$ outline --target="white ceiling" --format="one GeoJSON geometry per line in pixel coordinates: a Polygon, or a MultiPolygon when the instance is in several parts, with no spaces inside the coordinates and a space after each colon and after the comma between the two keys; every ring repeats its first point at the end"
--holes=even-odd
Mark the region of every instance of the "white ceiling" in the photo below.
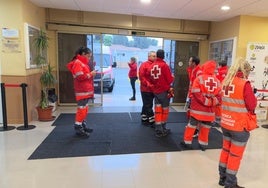
{"type": "Polygon", "coordinates": [[[268,0],[152,0],[151,4],[147,5],[141,4],[139,0],[29,0],[38,6],[48,8],[67,9],[72,10],[87,11],[100,12],[137,15],[144,16],[157,17],[168,18],[183,19],[196,20],[217,21],[221,21],[240,15],[250,15],[255,16],[268,17],[268,0]],[[232,8],[228,12],[224,12],[219,8],[223,5],[228,5],[232,8]]]}

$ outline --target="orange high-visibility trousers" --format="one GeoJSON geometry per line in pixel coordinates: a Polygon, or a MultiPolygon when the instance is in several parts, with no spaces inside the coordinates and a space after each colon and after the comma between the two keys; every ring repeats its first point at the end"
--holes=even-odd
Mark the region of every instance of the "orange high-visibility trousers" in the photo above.
{"type": "Polygon", "coordinates": [[[167,122],[169,113],[169,107],[164,107],[166,108],[162,108],[162,120],[161,120],[164,125],[166,122],[167,122]]]}
{"type": "Polygon", "coordinates": [[[162,115],[163,111],[162,113],[163,110],[161,105],[157,104],[156,106],[155,104],[155,124],[162,124],[162,115]]]}
{"type": "Polygon", "coordinates": [[[208,145],[208,139],[209,133],[211,126],[203,123],[200,123],[199,130],[198,140],[199,144],[204,145],[208,145]]]}
{"type": "Polygon", "coordinates": [[[184,135],[184,142],[187,144],[192,144],[193,136],[195,131],[197,127],[196,125],[191,125],[189,122],[185,128],[184,135]]]}
{"type": "Polygon", "coordinates": [[[239,142],[231,141],[230,139],[223,137],[223,146],[220,157],[220,166],[226,167],[226,173],[228,173],[234,175],[236,174],[239,168],[242,157],[246,146],[246,142],[239,142]]]}
{"type": "Polygon", "coordinates": [[[86,119],[88,110],[88,106],[79,106],[77,109],[75,119],[75,124],[81,125],[84,120],[86,119]]]}

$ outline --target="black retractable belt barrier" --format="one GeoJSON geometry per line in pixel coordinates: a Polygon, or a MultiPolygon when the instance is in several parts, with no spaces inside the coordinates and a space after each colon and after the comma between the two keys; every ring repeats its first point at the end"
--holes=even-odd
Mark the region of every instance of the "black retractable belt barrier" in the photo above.
{"type": "Polygon", "coordinates": [[[22,89],[23,106],[24,120],[24,125],[16,128],[18,129],[16,130],[28,130],[33,129],[37,126],[33,125],[28,125],[28,119],[27,108],[27,104],[26,89],[27,85],[26,83],[22,83],[20,86],[22,89]]]}
{"type": "Polygon", "coordinates": [[[21,87],[22,89],[23,106],[24,120],[24,125],[17,128],[17,130],[27,130],[35,128],[35,126],[33,125],[28,125],[27,105],[26,90],[27,84],[23,83],[19,85],[20,84],[9,84],[1,83],[1,90],[2,106],[3,122],[3,126],[4,127],[0,128],[0,131],[4,131],[11,130],[15,128],[14,126],[8,126],[7,123],[7,118],[6,101],[6,97],[5,88],[8,87],[21,87]]]}

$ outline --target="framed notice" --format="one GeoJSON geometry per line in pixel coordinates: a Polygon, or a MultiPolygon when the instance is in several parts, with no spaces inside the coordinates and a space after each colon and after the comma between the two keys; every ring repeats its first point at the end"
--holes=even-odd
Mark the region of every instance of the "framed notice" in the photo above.
{"type": "Polygon", "coordinates": [[[228,66],[231,66],[232,62],[234,62],[235,58],[236,46],[236,37],[232,38],[226,39],[223,40],[215,41],[210,42],[209,47],[209,59],[212,59],[218,62],[225,60],[226,61],[228,66]]]}
{"type": "Polygon", "coordinates": [[[2,52],[7,53],[17,53],[21,52],[21,44],[19,36],[19,31],[18,29],[2,28],[2,52]]]}

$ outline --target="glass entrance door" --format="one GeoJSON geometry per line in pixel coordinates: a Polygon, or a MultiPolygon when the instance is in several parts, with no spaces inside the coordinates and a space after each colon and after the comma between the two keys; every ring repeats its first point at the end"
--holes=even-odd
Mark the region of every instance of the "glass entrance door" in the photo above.
{"type": "Polygon", "coordinates": [[[168,62],[173,73],[175,78],[174,81],[173,85],[174,89],[174,97],[172,100],[173,103],[185,103],[188,91],[189,86],[189,82],[187,70],[189,57],[192,56],[198,56],[199,48],[199,42],[185,41],[165,40],[167,39],[164,40],[164,49],[166,54],[165,57],[166,62],[168,62]]]}
{"type": "MultiPolygon", "coordinates": [[[[93,52],[93,58],[94,56],[94,41],[98,39],[98,35],[75,34],[63,33],[59,33],[58,36],[58,60],[59,82],[59,103],[62,105],[72,104],[76,104],[76,102],[74,94],[73,83],[73,79],[72,75],[69,71],[66,66],[68,62],[70,62],[74,56],[78,48],[82,46],[86,46],[92,50],[93,52]]],[[[93,105],[102,105],[103,92],[101,89],[97,97],[96,97],[89,102],[93,105]]],[[[90,61],[88,65],[91,69],[95,68],[94,62],[95,60],[94,59],[90,61]]],[[[98,55],[101,55],[100,51],[98,55]]]]}

